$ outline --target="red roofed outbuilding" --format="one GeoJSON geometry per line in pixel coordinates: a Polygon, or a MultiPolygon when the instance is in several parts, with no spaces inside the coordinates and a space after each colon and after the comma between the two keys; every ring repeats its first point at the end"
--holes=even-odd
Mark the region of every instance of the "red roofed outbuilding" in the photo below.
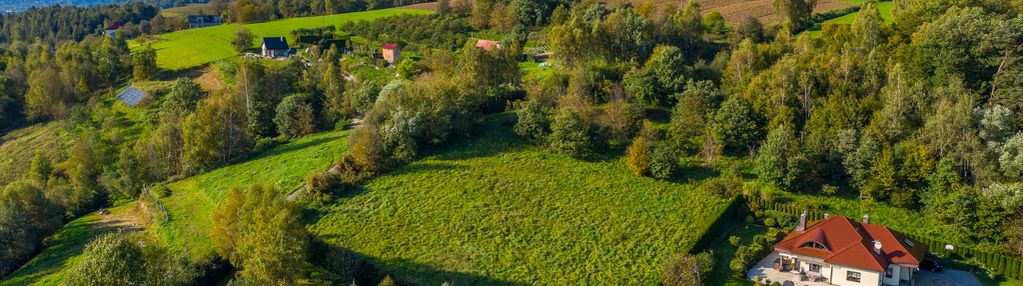
{"type": "Polygon", "coordinates": [[[865,216],[860,223],[841,216],[826,217],[822,220],[807,222],[805,212],[800,218],[799,225],[781,241],[773,246],[781,261],[775,267],[781,270],[798,272],[813,277],[821,277],[833,285],[861,286],[898,285],[902,282],[911,282],[927,252],[927,246],[922,243],[881,225],[869,223],[869,217],[865,216]]]}
{"type": "Polygon", "coordinates": [[[498,41],[488,40],[482,39],[478,39],[476,42],[475,46],[476,48],[480,48],[488,52],[490,52],[501,48],[501,43],[498,41]]]}
{"type": "Polygon", "coordinates": [[[385,60],[390,64],[394,64],[400,60],[401,53],[400,49],[398,45],[393,43],[384,44],[381,48],[382,48],[382,55],[385,60]]]}

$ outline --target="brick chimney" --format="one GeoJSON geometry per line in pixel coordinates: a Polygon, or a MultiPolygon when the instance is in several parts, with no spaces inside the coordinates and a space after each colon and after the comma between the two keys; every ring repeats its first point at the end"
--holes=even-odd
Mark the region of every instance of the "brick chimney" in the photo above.
{"type": "Polygon", "coordinates": [[[870,219],[869,214],[865,215],[863,217],[862,223],[864,224],[868,224],[870,223],[870,219]]]}
{"type": "Polygon", "coordinates": [[[807,218],[808,214],[806,210],[804,210],[801,215],[800,218],[799,223],[796,228],[797,231],[805,231],[807,223],[807,218]]]}

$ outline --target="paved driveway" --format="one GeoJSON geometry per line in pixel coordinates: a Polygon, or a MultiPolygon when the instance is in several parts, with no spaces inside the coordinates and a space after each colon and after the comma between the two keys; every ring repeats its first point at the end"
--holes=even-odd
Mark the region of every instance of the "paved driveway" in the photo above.
{"type": "Polygon", "coordinates": [[[928,271],[921,271],[917,272],[916,286],[982,286],[979,280],[971,273],[959,270],[946,269],[942,272],[936,273],[928,271]]]}

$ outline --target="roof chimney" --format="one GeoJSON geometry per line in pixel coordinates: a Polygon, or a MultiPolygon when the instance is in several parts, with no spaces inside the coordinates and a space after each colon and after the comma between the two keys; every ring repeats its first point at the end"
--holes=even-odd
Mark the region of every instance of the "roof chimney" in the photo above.
{"type": "Polygon", "coordinates": [[[875,254],[882,255],[882,243],[879,241],[875,241],[877,240],[873,241],[874,247],[875,254]]]}
{"type": "Polygon", "coordinates": [[[870,219],[869,214],[865,215],[863,217],[862,223],[864,224],[868,224],[870,223],[870,219]]]}
{"type": "Polygon", "coordinates": [[[796,228],[797,231],[805,231],[807,223],[807,217],[808,213],[805,209],[801,214],[799,223],[796,228]]]}
{"type": "Polygon", "coordinates": [[[830,217],[828,213],[826,213],[822,216],[826,219],[830,217]]]}

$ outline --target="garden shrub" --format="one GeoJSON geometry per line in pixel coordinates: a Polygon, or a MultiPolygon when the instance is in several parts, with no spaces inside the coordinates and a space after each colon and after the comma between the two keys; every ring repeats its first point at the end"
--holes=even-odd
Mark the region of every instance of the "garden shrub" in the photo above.
{"type": "Polygon", "coordinates": [[[306,188],[307,194],[321,201],[328,201],[332,200],[333,195],[337,192],[341,185],[337,175],[328,171],[324,171],[320,172],[317,172],[310,175],[306,178],[306,188]]]}

